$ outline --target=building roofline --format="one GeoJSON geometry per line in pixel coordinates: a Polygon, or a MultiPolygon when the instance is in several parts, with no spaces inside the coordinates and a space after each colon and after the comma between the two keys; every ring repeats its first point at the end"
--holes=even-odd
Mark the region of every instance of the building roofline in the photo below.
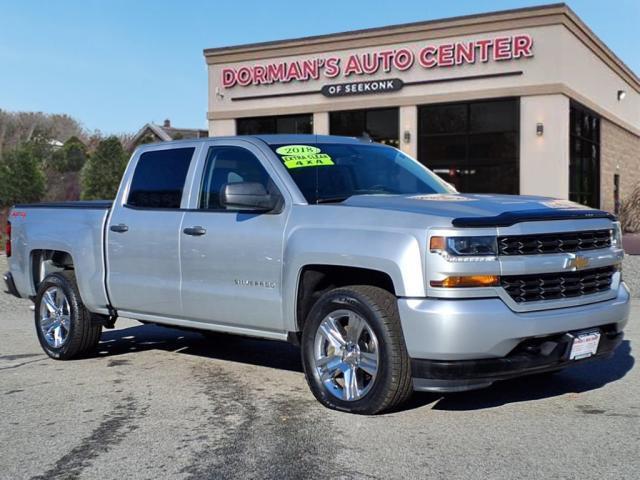
{"type": "Polygon", "coordinates": [[[249,50],[253,51],[260,50],[264,47],[270,47],[275,46],[284,48],[293,43],[313,43],[325,40],[333,41],[340,37],[350,37],[368,34],[375,36],[379,34],[389,34],[396,30],[403,30],[411,28],[431,27],[439,24],[465,22],[476,19],[480,20],[503,15],[554,10],[568,6],[564,2],[539,6],[527,7],[451,17],[398,24],[337,32],[310,36],[295,37],[277,40],[209,48],[203,50],[205,57],[226,52],[233,52],[249,50]]]}
{"type": "MultiPolygon", "coordinates": [[[[635,84],[631,84],[636,90],[640,91],[640,77],[601,40],[591,29],[569,6],[565,4],[564,7],[567,16],[573,21],[575,25],[583,31],[587,36],[605,55],[625,72],[629,75],[635,84]]],[[[587,46],[593,50],[589,44],[587,46]]]]}
{"type": "Polygon", "coordinates": [[[204,49],[203,53],[207,64],[221,64],[286,56],[317,53],[366,47],[424,39],[442,38],[508,29],[559,24],[566,26],[569,30],[636,91],[640,92],[640,78],[610,49],[598,37],[565,2],[544,5],[460,16],[342,32],[272,41],[204,49]]]}

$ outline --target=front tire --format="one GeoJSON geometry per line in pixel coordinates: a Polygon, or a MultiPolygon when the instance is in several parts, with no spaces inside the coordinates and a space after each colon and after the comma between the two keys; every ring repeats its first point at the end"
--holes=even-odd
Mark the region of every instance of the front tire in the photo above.
{"type": "Polygon", "coordinates": [[[350,286],[332,290],[321,296],[310,312],[304,325],[301,343],[303,364],[307,381],[313,394],[321,403],[329,408],[360,414],[375,414],[397,407],[408,399],[412,392],[412,386],[409,357],[405,345],[399,317],[396,296],[378,287],[366,286],[350,286]]]}
{"type": "Polygon", "coordinates": [[[92,314],[85,308],[80,296],[73,271],[63,271],[48,275],[39,286],[35,301],[35,323],[38,339],[43,350],[53,359],[66,360],[78,357],[92,351],[98,344],[101,333],[101,325],[92,319],[92,314]]]}

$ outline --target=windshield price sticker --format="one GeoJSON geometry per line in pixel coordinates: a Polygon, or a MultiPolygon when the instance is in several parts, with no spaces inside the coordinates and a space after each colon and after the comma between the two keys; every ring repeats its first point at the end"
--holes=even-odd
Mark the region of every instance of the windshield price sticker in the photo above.
{"type": "Polygon", "coordinates": [[[304,145],[289,145],[276,148],[276,153],[280,155],[286,168],[291,169],[295,168],[308,167],[329,166],[334,165],[334,163],[329,155],[321,152],[321,149],[316,147],[304,145]]]}
{"type": "Polygon", "coordinates": [[[329,166],[334,165],[332,160],[329,155],[325,154],[310,154],[312,155],[299,156],[295,156],[283,157],[284,165],[289,169],[304,167],[329,166]]]}
{"type": "Polygon", "coordinates": [[[321,152],[321,148],[305,145],[285,145],[287,146],[282,146],[276,149],[276,153],[282,156],[303,155],[317,154],[321,152]]]}

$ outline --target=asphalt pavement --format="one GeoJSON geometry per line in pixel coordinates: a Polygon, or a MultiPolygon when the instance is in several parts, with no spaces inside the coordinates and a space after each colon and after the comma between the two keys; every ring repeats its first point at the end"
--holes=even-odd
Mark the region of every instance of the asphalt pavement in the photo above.
{"type": "MultiPolygon", "coordinates": [[[[298,349],[285,343],[229,337],[209,340],[199,334],[152,326],[125,319],[118,320],[117,329],[104,331],[98,352],[93,357],[65,362],[51,360],[41,351],[34,332],[31,302],[0,294],[0,479],[161,479],[365,478],[370,479],[640,479],[640,376],[633,353],[640,341],[640,301],[635,299],[626,339],[611,359],[577,366],[549,378],[533,377],[503,382],[485,390],[451,395],[415,394],[411,402],[400,411],[373,417],[351,415],[322,408],[309,392],[302,372],[298,349]]],[[[5,271],[6,259],[0,256],[0,273],[5,271]]]]}

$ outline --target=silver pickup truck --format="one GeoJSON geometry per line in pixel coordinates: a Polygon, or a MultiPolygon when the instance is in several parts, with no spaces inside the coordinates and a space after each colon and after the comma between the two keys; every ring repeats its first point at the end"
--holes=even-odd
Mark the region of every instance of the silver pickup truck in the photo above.
{"type": "Polygon", "coordinates": [[[304,370],[313,395],[327,407],[368,415],[399,406],[414,390],[444,392],[477,389],[514,376],[552,372],[571,365],[610,355],[621,342],[629,311],[629,294],[621,275],[622,250],[620,227],[612,215],[562,200],[537,197],[459,194],[427,169],[397,149],[350,138],[308,135],[216,138],[148,145],[134,152],[114,201],[18,205],[11,210],[7,251],[11,271],[4,276],[9,292],[34,299],[36,333],[44,351],[56,360],[85,355],[98,344],[102,328],[112,327],[118,315],[160,325],[291,341],[300,345],[304,370]]]}

